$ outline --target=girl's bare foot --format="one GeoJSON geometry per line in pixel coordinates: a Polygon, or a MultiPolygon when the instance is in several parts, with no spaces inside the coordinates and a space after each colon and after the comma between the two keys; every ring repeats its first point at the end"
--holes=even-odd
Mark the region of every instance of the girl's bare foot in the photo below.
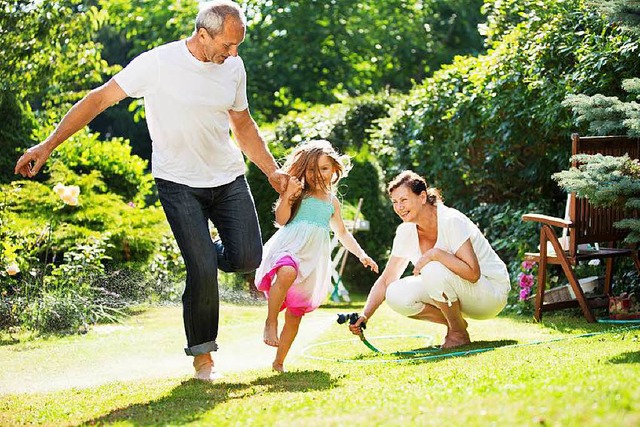
{"type": "Polygon", "coordinates": [[[277,333],[277,329],[278,327],[277,322],[272,322],[266,321],[263,335],[263,339],[264,343],[270,346],[275,347],[279,347],[279,341],[277,333]]]}
{"type": "Polygon", "coordinates": [[[446,349],[458,347],[468,344],[471,342],[468,332],[465,330],[457,332],[451,331],[447,334],[444,344],[440,347],[443,349],[446,349]]]}
{"type": "Polygon", "coordinates": [[[279,363],[274,361],[272,364],[272,366],[273,370],[281,373],[287,372],[283,365],[283,363],[279,363]]]}

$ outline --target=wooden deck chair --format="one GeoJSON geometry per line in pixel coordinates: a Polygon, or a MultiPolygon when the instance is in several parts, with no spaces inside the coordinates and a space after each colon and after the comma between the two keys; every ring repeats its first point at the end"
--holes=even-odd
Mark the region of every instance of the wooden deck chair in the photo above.
{"type": "MultiPolygon", "coordinates": [[[[572,192],[568,198],[568,218],[563,219],[540,214],[526,214],[522,216],[523,221],[533,221],[541,223],[539,253],[525,253],[525,260],[538,262],[538,285],[535,301],[534,319],[540,322],[543,312],[572,307],[579,306],[588,322],[596,322],[592,308],[610,293],[614,259],[620,257],[631,257],[639,274],[640,268],[637,252],[634,248],[620,246],[627,235],[627,230],[616,228],[612,224],[630,215],[617,207],[605,208],[594,208],[587,199],[580,199],[572,192]],[[605,274],[604,293],[599,297],[586,298],[577,278],[574,269],[580,262],[595,259],[605,260],[605,274]],[[550,303],[545,303],[544,298],[546,285],[547,265],[560,265],[577,299],[550,303]],[[552,227],[558,227],[568,231],[568,238],[562,243],[552,227]]],[[[614,156],[628,155],[633,159],[640,159],[640,138],[622,136],[600,137],[581,137],[577,134],[572,134],[572,154],[600,154],[614,156]]],[[[571,166],[577,166],[574,160],[571,166]]]]}

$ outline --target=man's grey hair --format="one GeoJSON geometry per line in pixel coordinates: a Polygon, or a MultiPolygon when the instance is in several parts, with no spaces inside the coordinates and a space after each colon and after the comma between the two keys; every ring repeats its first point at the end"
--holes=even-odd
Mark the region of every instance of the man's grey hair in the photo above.
{"type": "Polygon", "coordinates": [[[195,29],[197,32],[200,28],[204,28],[213,38],[221,32],[226,18],[230,17],[234,18],[240,22],[246,27],[246,17],[240,6],[236,3],[230,0],[215,0],[202,4],[196,18],[195,29]]]}

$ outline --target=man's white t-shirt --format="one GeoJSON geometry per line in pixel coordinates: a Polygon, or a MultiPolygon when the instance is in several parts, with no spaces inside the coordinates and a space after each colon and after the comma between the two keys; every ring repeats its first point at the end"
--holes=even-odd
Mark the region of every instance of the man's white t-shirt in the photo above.
{"type": "MultiPolygon", "coordinates": [[[[455,254],[466,240],[470,239],[474,251],[478,259],[482,275],[506,294],[510,289],[509,275],[505,264],[498,256],[480,230],[468,217],[457,210],[446,206],[442,203],[437,203],[438,236],[434,247],[450,253],[455,254]]],[[[420,249],[416,224],[407,222],[400,224],[397,228],[392,248],[391,255],[407,259],[415,265],[422,254],[420,249]]]]}
{"type": "Polygon", "coordinates": [[[185,39],[160,46],[138,56],[113,78],[129,97],[144,98],[146,119],[152,141],[152,173],[155,177],[194,187],[214,187],[230,183],[245,172],[245,165],[241,150],[230,138],[228,110],[241,111],[249,107],[246,94],[246,74],[241,57],[228,57],[223,64],[218,64],[199,61],[188,51],[185,39]]]}

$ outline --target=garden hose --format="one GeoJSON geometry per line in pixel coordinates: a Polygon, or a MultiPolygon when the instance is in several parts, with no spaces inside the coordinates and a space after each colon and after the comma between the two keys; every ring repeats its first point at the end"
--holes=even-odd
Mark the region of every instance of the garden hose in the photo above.
{"type": "Polygon", "coordinates": [[[374,352],[377,353],[383,353],[379,350],[374,346],[365,338],[364,333],[365,332],[361,332],[359,335],[359,337],[363,344],[374,352]]]}
{"type": "MultiPolygon", "coordinates": [[[[367,340],[364,334],[364,329],[366,329],[366,323],[362,322],[360,325],[360,332],[358,336],[360,340],[364,345],[375,353],[383,354],[404,355],[416,354],[432,352],[439,349],[436,348],[420,350],[389,352],[385,352],[378,349],[367,340]]],[[[360,316],[357,312],[346,314],[338,314],[337,323],[342,325],[348,321],[350,325],[354,325],[358,320],[360,316]]],[[[430,336],[414,335],[413,338],[434,338],[430,336]]]]}
{"type": "MultiPolygon", "coordinates": [[[[491,351],[497,349],[502,349],[529,346],[562,341],[580,338],[584,338],[613,333],[617,333],[634,330],[640,328],[640,319],[626,320],[621,320],[599,319],[598,323],[623,324],[629,324],[627,326],[600,332],[595,332],[566,337],[535,341],[527,343],[510,345],[495,347],[489,347],[436,354],[431,354],[412,358],[359,360],[353,359],[338,359],[308,355],[306,352],[312,348],[319,347],[342,342],[351,342],[355,339],[337,340],[313,344],[306,347],[302,350],[301,355],[306,358],[324,361],[334,361],[346,363],[359,363],[363,364],[380,363],[397,363],[428,360],[452,357],[457,357],[491,351]]],[[[432,353],[441,349],[436,347],[431,349],[407,351],[387,352],[381,351],[369,342],[365,337],[362,329],[366,328],[366,324],[363,323],[359,337],[360,341],[368,348],[376,354],[387,355],[417,355],[425,353],[432,353]]],[[[349,320],[350,324],[355,324],[359,317],[358,313],[352,313],[347,315],[341,314],[338,319],[338,323],[342,324],[349,320]]],[[[391,336],[374,337],[378,339],[393,338],[434,338],[430,335],[397,335],[391,336]]]]}

